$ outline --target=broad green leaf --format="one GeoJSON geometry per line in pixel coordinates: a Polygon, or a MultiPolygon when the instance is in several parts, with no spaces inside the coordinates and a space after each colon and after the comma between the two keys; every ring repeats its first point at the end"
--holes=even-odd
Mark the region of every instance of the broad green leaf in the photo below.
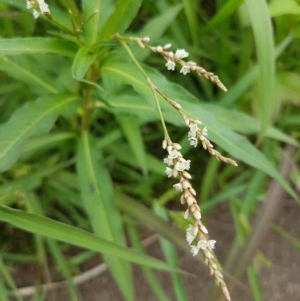
{"type": "Polygon", "coordinates": [[[10,59],[6,57],[0,57],[0,70],[3,71],[12,77],[19,80],[20,82],[24,82],[30,86],[33,90],[38,90],[38,88],[41,88],[48,93],[58,93],[58,90],[51,83],[43,78],[37,74],[36,75],[36,70],[33,70],[29,68],[27,68],[10,59]]]}
{"type": "MultiPolygon", "coordinates": [[[[244,137],[236,133],[216,120],[213,113],[202,107],[192,95],[181,87],[168,81],[155,70],[148,68],[144,68],[148,75],[159,89],[162,89],[163,93],[172,99],[179,101],[183,108],[185,113],[192,118],[201,120],[204,125],[208,127],[209,134],[209,138],[235,158],[242,161],[251,166],[261,170],[277,180],[288,193],[297,199],[295,193],[267,158],[252,144],[244,137]]],[[[134,87],[134,89],[146,99],[150,101],[152,97],[150,89],[143,77],[141,77],[135,67],[129,64],[120,62],[115,64],[112,63],[103,67],[103,74],[109,74],[134,87]]],[[[169,117],[168,121],[178,125],[178,115],[174,114],[169,117]]],[[[170,106],[164,104],[163,99],[162,105],[164,112],[174,111],[170,106]]]]}
{"type": "Polygon", "coordinates": [[[80,80],[82,80],[93,62],[94,62],[95,58],[95,54],[89,49],[83,46],[78,51],[75,56],[72,66],[72,75],[75,79],[80,80]]]}
{"type": "Polygon", "coordinates": [[[278,16],[289,14],[294,14],[299,15],[300,13],[300,7],[299,2],[298,2],[295,0],[285,0],[284,2],[281,0],[272,0],[269,4],[269,9],[271,16],[275,17],[278,16]]]}
{"type": "MultiPolygon", "coordinates": [[[[77,156],[77,167],[80,191],[85,209],[91,221],[94,233],[109,241],[125,245],[125,240],[122,236],[122,228],[120,216],[114,205],[113,199],[112,186],[107,172],[97,156],[97,150],[93,145],[87,132],[83,132],[78,145],[77,156]]],[[[104,255],[104,259],[113,277],[117,283],[124,296],[128,300],[134,300],[134,292],[132,284],[132,277],[130,267],[128,263],[110,256],[104,255]]]]}
{"type": "MultiPolygon", "coordinates": [[[[260,122],[255,118],[244,113],[231,109],[225,109],[220,106],[211,104],[202,104],[201,106],[207,110],[214,113],[214,117],[221,123],[226,125],[232,129],[236,131],[241,133],[248,134],[259,133],[260,127],[260,122]]],[[[277,129],[269,126],[266,131],[266,137],[267,137],[284,142],[297,146],[300,144],[296,140],[277,129]]]]}
{"type": "Polygon", "coordinates": [[[57,115],[65,106],[69,105],[77,100],[76,96],[68,94],[60,94],[58,95],[41,98],[33,102],[29,102],[17,110],[8,121],[0,126],[0,171],[3,171],[9,168],[17,159],[22,149],[24,142],[29,138],[33,136],[48,133],[51,129],[57,117],[57,115]]]}
{"type": "Polygon", "coordinates": [[[67,56],[73,56],[75,52],[75,45],[66,40],[62,40],[54,38],[13,38],[11,39],[0,39],[0,56],[5,56],[25,54],[51,53],[67,56]]]}
{"type": "Polygon", "coordinates": [[[143,141],[139,126],[138,118],[136,118],[133,114],[132,116],[128,115],[122,115],[118,117],[118,120],[125,135],[134,154],[136,159],[141,167],[142,170],[144,174],[146,174],[148,169],[147,166],[146,152],[143,141]]]}
{"type": "Polygon", "coordinates": [[[275,57],[272,25],[266,1],[256,0],[245,0],[245,6],[249,15],[251,26],[253,31],[256,49],[256,53],[259,69],[259,78],[258,82],[259,92],[259,98],[256,105],[259,112],[259,116],[261,123],[261,136],[264,135],[268,125],[270,125],[274,106],[273,101],[275,81],[275,57]]]}
{"type": "Polygon", "coordinates": [[[49,218],[15,209],[2,205],[0,205],[0,220],[3,222],[8,223],[16,227],[32,233],[47,237],[80,247],[109,255],[113,257],[119,258],[156,269],[168,271],[173,271],[176,270],[167,264],[154,258],[148,256],[143,253],[138,252],[129,248],[118,245],[81,229],[53,220],[49,218]]]}
{"type": "Polygon", "coordinates": [[[117,32],[121,34],[126,30],[131,23],[133,19],[136,15],[139,9],[141,4],[141,0],[119,0],[117,3],[114,11],[106,23],[100,34],[100,39],[105,40],[111,38],[112,35],[117,32]]]}

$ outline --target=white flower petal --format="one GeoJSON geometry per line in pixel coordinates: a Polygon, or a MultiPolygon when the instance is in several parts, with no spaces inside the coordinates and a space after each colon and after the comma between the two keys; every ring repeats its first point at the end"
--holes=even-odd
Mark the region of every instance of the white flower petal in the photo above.
{"type": "Polygon", "coordinates": [[[193,256],[196,256],[198,254],[199,250],[200,249],[196,246],[192,245],[191,248],[191,252],[193,256]]]}
{"type": "Polygon", "coordinates": [[[175,62],[171,61],[173,60],[168,60],[166,64],[164,65],[166,66],[168,70],[174,71],[175,70],[175,66],[176,66],[175,62]]]}
{"type": "Polygon", "coordinates": [[[177,183],[172,186],[177,190],[177,191],[182,192],[183,190],[182,184],[181,183],[177,183]]]}

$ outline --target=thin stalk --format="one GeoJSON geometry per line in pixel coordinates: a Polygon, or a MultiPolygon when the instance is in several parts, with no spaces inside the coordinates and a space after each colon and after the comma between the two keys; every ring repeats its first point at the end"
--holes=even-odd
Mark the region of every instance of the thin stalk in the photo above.
{"type": "Polygon", "coordinates": [[[152,81],[148,76],[141,65],[140,64],[137,60],[125,41],[119,35],[115,35],[115,37],[121,44],[126,51],[133,62],[142,74],[144,77],[153,95],[156,105],[160,119],[163,128],[165,139],[169,141],[170,141],[170,139],[166,125],[163,116],[161,108],[157,94],[157,89],[153,82],[152,81]]]}

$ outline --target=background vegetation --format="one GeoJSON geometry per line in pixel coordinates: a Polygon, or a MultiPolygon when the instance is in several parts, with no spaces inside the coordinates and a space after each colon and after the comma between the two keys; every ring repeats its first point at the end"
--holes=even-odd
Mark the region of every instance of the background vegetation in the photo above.
{"type": "Polygon", "coordinates": [[[259,242],[255,237],[271,224],[272,218],[260,219],[259,227],[252,228],[251,218],[262,210],[261,202],[267,199],[267,190],[270,180],[274,179],[290,197],[299,203],[299,169],[300,103],[299,68],[300,6],[296,0],[272,1],[251,0],[179,1],[175,0],[145,1],[140,0],[100,1],[48,1],[51,14],[35,19],[23,0],[0,0],[0,191],[1,248],[0,253],[0,300],[22,300],[12,273],[13,266],[31,263],[37,265],[39,272],[33,282],[38,285],[32,300],[44,300],[46,293],[38,283],[51,282],[53,265],[66,281],[71,300],[83,300],[71,279],[94,254],[101,255],[125,300],[135,300],[131,262],[140,264],[157,300],[169,300],[163,288],[155,279],[152,268],[166,270],[171,273],[176,300],[187,300],[178,269],[176,247],[188,251],[184,231],[187,225],[172,180],[166,178],[163,159],[166,155],[161,146],[163,133],[152,95],[144,79],[121,46],[112,36],[117,32],[125,36],[150,37],[152,46],[172,43],[173,49],[184,48],[189,52],[191,59],[219,76],[229,91],[225,93],[208,80],[192,75],[186,75],[166,70],[163,58],[131,43],[130,48],[150,78],[165,94],[179,102],[189,116],[201,120],[208,129],[208,137],[220,150],[238,161],[238,168],[220,163],[203,150],[191,148],[188,144],[186,127],[174,109],[162,101],[163,113],[173,140],[181,144],[185,155],[191,159],[193,182],[198,194],[203,215],[223,202],[230,209],[234,221],[235,235],[225,269],[238,278],[246,271],[254,299],[261,300],[258,277],[251,259],[259,242]],[[140,228],[151,228],[168,240],[161,240],[161,248],[165,258],[164,262],[146,255],[141,244],[140,228]],[[284,175],[277,167],[283,156],[287,144],[297,149],[293,157],[299,160],[284,175]],[[65,256],[72,246],[79,246],[74,255],[65,256]],[[251,250],[237,263],[240,250],[251,250]],[[134,251],[126,248],[127,243],[133,246],[134,251]]]}

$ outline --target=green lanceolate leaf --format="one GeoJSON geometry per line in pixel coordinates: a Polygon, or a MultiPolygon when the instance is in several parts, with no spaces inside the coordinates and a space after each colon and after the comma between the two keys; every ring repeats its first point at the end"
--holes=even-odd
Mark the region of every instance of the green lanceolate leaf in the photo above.
{"type": "Polygon", "coordinates": [[[72,67],[72,75],[75,79],[80,80],[82,80],[87,72],[92,63],[94,62],[95,58],[95,54],[89,49],[83,46],[78,51],[75,56],[72,67]]]}
{"type": "Polygon", "coordinates": [[[141,4],[141,0],[119,0],[112,15],[110,17],[106,23],[102,31],[101,30],[100,38],[104,40],[110,38],[113,34],[117,32],[122,33],[126,30],[131,23],[133,19],[136,15],[139,9],[141,4]]]}
{"type": "Polygon", "coordinates": [[[76,101],[78,97],[68,94],[60,94],[55,96],[43,97],[33,102],[29,102],[15,112],[9,120],[0,126],[0,171],[3,171],[9,168],[17,159],[22,149],[24,142],[29,138],[33,136],[48,133],[52,127],[59,111],[66,106],[76,101]]]}
{"type": "Polygon", "coordinates": [[[54,38],[13,38],[11,39],[0,39],[0,56],[5,56],[25,54],[51,53],[53,53],[68,56],[72,56],[76,50],[75,45],[67,41],[54,38]]]}
{"type": "Polygon", "coordinates": [[[121,246],[97,236],[93,234],[75,227],[38,215],[7,207],[8,206],[0,205],[0,220],[31,233],[40,235],[44,237],[47,237],[77,246],[106,254],[142,265],[157,269],[169,271],[175,271],[175,269],[163,262],[131,249],[121,246]]]}
{"type": "Polygon", "coordinates": [[[82,9],[84,18],[83,35],[83,39],[86,45],[89,46],[93,45],[97,40],[98,32],[99,32],[100,20],[99,16],[102,14],[103,9],[101,0],[83,0],[82,3],[82,9]]]}
{"type": "MultiPolygon", "coordinates": [[[[112,187],[108,174],[104,166],[101,162],[96,148],[92,146],[91,140],[87,132],[83,132],[79,141],[77,155],[77,168],[79,181],[79,185],[84,206],[92,224],[93,230],[96,234],[105,239],[118,244],[125,244],[125,240],[122,236],[122,228],[120,216],[114,205],[112,187]]],[[[108,255],[104,255],[104,259],[113,277],[117,283],[126,300],[134,300],[134,292],[132,284],[132,277],[130,267],[128,263],[108,255]]]]}
{"type": "Polygon", "coordinates": [[[33,89],[37,89],[42,88],[45,92],[49,93],[58,93],[57,89],[56,88],[51,81],[45,79],[37,74],[35,69],[27,67],[25,67],[11,59],[7,57],[0,57],[0,70],[4,72],[14,78],[20,81],[20,82],[24,82],[33,89]]]}

